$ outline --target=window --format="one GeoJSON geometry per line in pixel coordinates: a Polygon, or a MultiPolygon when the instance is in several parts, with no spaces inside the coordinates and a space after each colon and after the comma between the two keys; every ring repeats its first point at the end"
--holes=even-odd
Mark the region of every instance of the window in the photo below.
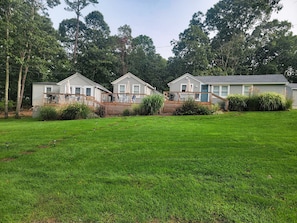
{"type": "Polygon", "coordinates": [[[251,94],[252,86],[248,85],[244,85],[243,88],[243,95],[248,96],[251,94]]]}
{"type": "Polygon", "coordinates": [[[220,93],[220,87],[218,86],[213,86],[213,93],[217,95],[221,94],[220,93]]]}
{"type": "Polygon", "coordinates": [[[136,94],[140,94],[140,85],[133,85],[133,92],[131,93],[136,94]]]}
{"type": "Polygon", "coordinates": [[[186,92],[187,85],[186,84],[182,84],[181,87],[181,92],[186,92]]]}
{"type": "Polygon", "coordinates": [[[86,96],[91,96],[91,88],[86,88],[86,96]]]}
{"type": "Polygon", "coordinates": [[[221,96],[225,97],[228,96],[228,86],[221,86],[221,96]]]}
{"type": "Polygon", "coordinates": [[[75,87],[75,94],[80,94],[81,90],[81,88],[79,87],[75,87]]]}
{"type": "Polygon", "coordinates": [[[46,86],[45,88],[45,92],[48,93],[52,92],[52,87],[50,86],[46,86]]]}
{"type": "Polygon", "coordinates": [[[221,86],[213,86],[213,94],[223,97],[227,97],[228,96],[229,86],[223,86],[219,85],[221,86]]]}
{"type": "Polygon", "coordinates": [[[119,93],[125,93],[126,89],[125,91],[125,85],[121,84],[119,86],[119,93]]]}

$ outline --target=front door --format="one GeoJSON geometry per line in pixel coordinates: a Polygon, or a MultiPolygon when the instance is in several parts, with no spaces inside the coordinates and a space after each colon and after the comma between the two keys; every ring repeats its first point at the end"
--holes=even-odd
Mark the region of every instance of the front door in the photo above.
{"type": "Polygon", "coordinates": [[[208,85],[201,85],[201,102],[208,102],[208,85]]]}

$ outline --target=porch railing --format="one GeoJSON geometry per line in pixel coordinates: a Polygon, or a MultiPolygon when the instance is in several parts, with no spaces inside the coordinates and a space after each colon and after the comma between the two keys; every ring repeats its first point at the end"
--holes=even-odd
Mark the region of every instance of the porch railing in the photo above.
{"type": "Polygon", "coordinates": [[[222,97],[211,92],[175,92],[167,91],[163,93],[165,97],[166,100],[173,101],[181,102],[185,101],[190,98],[193,99],[198,102],[204,102],[212,104],[221,103],[219,102],[224,102],[224,109],[227,110],[228,108],[228,99],[222,97]]]}
{"type": "Polygon", "coordinates": [[[105,94],[101,94],[103,95],[102,100],[103,103],[113,102],[120,103],[140,103],[145,96],[149,96],[145,94],[141,94],[125,93],[107,93],[105,94]]]}
{"type": "Polygon", "coordinates": [[[87,96],[83,94],[73,94],[55,93],[44,93],[44,97],[43,102],[44,105],[48,104],[49,105],[65,105],[69,104],[78,103],[85,104],[92,107],[98,107],[100,106],[100,102],[96,101],[94,97],[90,96],[87,96]]]}

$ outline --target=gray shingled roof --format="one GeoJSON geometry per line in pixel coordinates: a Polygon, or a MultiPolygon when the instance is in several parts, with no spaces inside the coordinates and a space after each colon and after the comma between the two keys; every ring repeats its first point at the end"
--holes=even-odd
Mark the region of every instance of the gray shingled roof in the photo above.
{"type": "Polygon", "coordinates": [[[280,74],[269,74],[267,75],[244,75],[224,76],[194,76],[196,79],[206,84],[284,84],[288,83],[287,79],[284,76],[280,74]]]}

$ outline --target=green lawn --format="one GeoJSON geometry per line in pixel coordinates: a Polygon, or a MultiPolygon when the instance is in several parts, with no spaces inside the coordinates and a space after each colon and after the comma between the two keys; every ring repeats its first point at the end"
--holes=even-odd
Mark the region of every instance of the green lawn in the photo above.
{"type": "Polygon", "coordinates": [[[297,222],[297,110],[288,112],[266,112],[232,113],[210,116],[184,116],[118,117],[72,121],[41,122],[29,118],[20,120],[0,120],[0,222],[150,222],[154,223],[167,222],[297,222]]]}

